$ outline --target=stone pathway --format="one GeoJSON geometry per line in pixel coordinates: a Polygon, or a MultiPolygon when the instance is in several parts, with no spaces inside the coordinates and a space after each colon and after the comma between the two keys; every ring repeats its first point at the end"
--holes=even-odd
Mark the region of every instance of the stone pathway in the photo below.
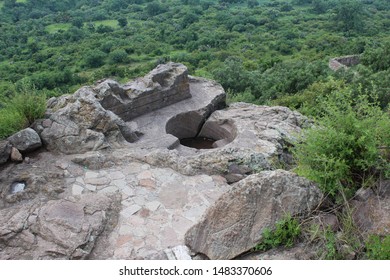
{"type": "Polygon", "coordinates": [[[77,196],[87,192],[94,192],[105,193],[120,192],[122,196],[122,208],[117,225],[108,238],[109,246],[106,250],[111,252],[109,258],[116,259],[159,259],[164,258],[164,250],[184,244],[184,236],[186,232],[201,216],[210,204],[229,188],[224,178],[219,176],[198,175],[194,176],[184,176],[168,168],[156,168],[144,163],[132,162],[128,164],[95,171],[86,170],[79,176],[70,181],[71,196],[77,196]]]}

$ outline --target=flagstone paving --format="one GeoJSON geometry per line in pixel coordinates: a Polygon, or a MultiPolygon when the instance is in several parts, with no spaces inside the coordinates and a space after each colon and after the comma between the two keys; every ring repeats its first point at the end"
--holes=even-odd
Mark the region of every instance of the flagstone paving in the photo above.
{"type": "Polygon", "coordinates": [[[105,251],[110,252],[108,257],[114,259],[141,259],[162,258],[164,250],[184,244],[184,235],[189,228],[196,223],[208,207],[224,192],[229,188],[224,178],[220,176],[199,175],[195,176],[185,176],[167,168],[156,168],[144,163],[132,162],[121,166],[95,171],[85,170],[81,173],[78,169],[78,175],[71,182],[70,190],[72,196],[78,196],[86,192],[111,193],[119,192],[122,196],[121,207],[118,222],[108,238],[108,247],[105,251]]]}

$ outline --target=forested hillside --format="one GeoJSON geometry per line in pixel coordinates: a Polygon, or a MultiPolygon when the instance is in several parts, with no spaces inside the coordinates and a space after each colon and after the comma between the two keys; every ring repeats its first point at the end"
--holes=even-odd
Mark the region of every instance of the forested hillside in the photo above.
{"type": "MultiPolygon", "coordinates": [[[[348,258],[390,259],[390,238],[389,233],[364,236],[352,220],[353,215],[349,201],[369,188],[378,197],[385,196],[390,177],[390,0],[124,0],[0,0],[0,141],[44,117],[47,98],[73,92],[83,85],[92,84],[103,78],[111,78],[124,82],[143,75],[160,64],[170,61],[183,63],[188,67],[190,74],[216,80],[221,83],[228,94],[228,102],[243,101],[258,104],[287,106],[309,117],[305,122],[312,124],[293,140],[287,139],[285,151],[290,160],[271,168],[278,169],[291,169],[298,174],[316,182],[326,197],[327,212],[336,215],[339,222],[334,230],[317,227],[303,233],[308,241],[323,243],[321,258],[333,259],[348,258]],[[347,55],[357,55],[359,63],[336,71],[329,69],[329,59],[347,55]]],[[[274,233],[268,232],[267,243],[257,247],[263,249],[293,243],[284,239],[292,232],[292,239],[301,234],[301,225],[289,219],[279,224],[274,233]]]]}
{"type": "Polygon", "coordinates": [[[0,0],[0,78],[0,94],[2,98],[12,95],[16,88],[27,81],[35,85],[37,90],[47,90],[49,95],[72,92],[82,84],[87,84],[106,77],[126,79],[142,75],[159,63],[170,60],[183,63],[189,67],[191,74],[213,78],[221,82],[236,100],[246,100],[260,103],[301,92],[317,82],[325,83],[323,87],[327,87],[331,76],[342,83],[363,84],[364,88],[374,89],[380,96],[383,107],[387,104],[386,90],[390,87],[389,74],[390,56],[389,52],[390,36],[390,2],[385,0],[294,0],[290,1],[250,0],[164,0],[69,0],[65,1],[21,0],[0,0]],[[347,73],[332,74],[327,67],[329,58],[349,54],[363,54],[363,62],[357,69],[358,75],[347,73]]]}

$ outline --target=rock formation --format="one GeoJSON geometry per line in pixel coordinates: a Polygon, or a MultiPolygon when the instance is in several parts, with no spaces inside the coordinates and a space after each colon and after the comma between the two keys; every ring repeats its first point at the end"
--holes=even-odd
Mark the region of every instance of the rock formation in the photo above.
{"type": "Polygon", "coordinates": [[[282,219],[286,213],[293,215],[305,215],[318,206],[322,197],[321,193],[311,182],[292,173],[281,170],[267,171],[252,175],[237,183],[227,192],[220,197],[213,206],[209,208],[199,223],[192,227],[186,234],[186,245],[196,253],[201,253],[212,259],[231,259],[255,247],[262,239],[262,233],[266,228],[272,229],[277,221],[282,219]]]}
{"type": "MultiPolygon", "coordinates": [[[[286,214],[305,216],[320,202],[321,194],[311,182],[283,169],[289,169],[293,162],[289,150],[302,128],[311,125],[307,118],[285,107],[258,106],[244,103],[226,105],[226,94],[218,83],[201,78],[188,76],[186,68],[180,64],[171,63],[157,67],[144,77],[122,85],[112,80],[104,80],[93,86],[81,88],[73,94],[50,99],[45,119],[39,120],[30,127],[0,142],[0,259],[188,259],[198,252],[212,259],[227,259],[236,257],[261,241],[263,229],[270,228],[286,214]]],[[[300,256],[310,258],[300,246],[286,257],[300,256]]],[[[379,218],[372,219],[383,225],[389,222],[383,216],[384,211],[375,212],[379,218]]],[[[360,217],[365,210],[358,199],[355,217],[360,217]]],[[[337,227],[337,218],[327,217],[331,226],[337,227]]],[[[276,251],[262,257],[283,257],[276,251]]]]}
{"type": "Polygon", "coordinates": [[[84,259],[91,253],[97,238],[104,230],[108,222],[110,215],[114,208],[114,200],[112,197],[94,194],[83,195],[79,200],[52,200],[44,202],[35,201],[29,202],[25,205],[18,205],[0,210],[0,252],[1,259],[84,259]]]}
{"type": "Polygon", "coordinates": [[[348,55],[350,56],[345,56],[333,58],[332,57],[329,61],[329,68],[334,71],[337,71],[341,69],[347,69],[360,63],[360,55],[348,55]]]}
{"type": "Polygon", "coordinates": [[[12,145],[7,140],[4,140],[0,141],[0,165],[8,161],[8,160],[10,156],[12,145]]]}
{"type": "Polygon", "coordinates": [[[25,153],[33,151],[41,147],[42,145],[41,140],[38,134],[34,130],[30,128],[26,128],[26,129],[20,131],[9,137],[8,140],[12,146],[22,153],[25,153]]]}

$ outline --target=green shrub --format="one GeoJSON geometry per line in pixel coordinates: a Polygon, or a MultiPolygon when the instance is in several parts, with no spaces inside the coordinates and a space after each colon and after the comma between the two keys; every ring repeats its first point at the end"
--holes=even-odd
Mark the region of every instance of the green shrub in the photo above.
{"type": "Polygon", "coordinates": [[[390,260],[390,235],[388,235],[382,238],[378,236],[374,235],[369,237],[366,243],[366,256],[368,259],[383,260],[390,260]]]}
{"type": "Polygon", "coordinates": [[[45,113],[46,109],[46,95],[43,93],[37,91],[34,85],[28,83],[24,83],[21,88],[12,98],[8,104],[9,107],[23,116],[26,120],[28,125],[31,125],[35,120],[43,117],[45,113]]]}
{"type": "Polygon", "coordinates": [[[32,124],[35,120],[43,117],[45,113],[46,109],[46,96],[36,90],[34,86],[24,82],[19,90],[15,93],[13,97],[5,103],[5,107],[0,110],[0,139],[7,137],[20,130],[32,124]]]}
{"type": "Polygon", "coordinates": [[[27,123],[27,122],[23,115],[22,115],[18,112],[10,108],[5,108],[0,110],[0,139],[3,139],[22,129],[26,127],[27,123]]]}
{"type": "Polygon", "coordinates": [[[301,232],[301,228],[299,223],[297,219],[295,219],[288,215],[283,219],[277,222],[274,230],[266,229],[263,232],[263,240],[253,249],[256,251],[264,251],[281,246],[292,247],[299,236],[301,232]]]}
{"type": "Polygon", "coordinates": [[[318,183],[320,188],[327,194],[334,197],[343,190],[350,193],[363,185],[365,181],[370,180],[388,167],[389,162],[381,148],[390,146],[390,119],[388,114],[384,113],[376,103],[371,103],[369,96],[362,94],[355,99],[349,90],[341,90],[331,94],[325,99],[315,126],[304,131],[301,142],[296,144],[293,153],[297,162],[296,173],[318,183]]]}

